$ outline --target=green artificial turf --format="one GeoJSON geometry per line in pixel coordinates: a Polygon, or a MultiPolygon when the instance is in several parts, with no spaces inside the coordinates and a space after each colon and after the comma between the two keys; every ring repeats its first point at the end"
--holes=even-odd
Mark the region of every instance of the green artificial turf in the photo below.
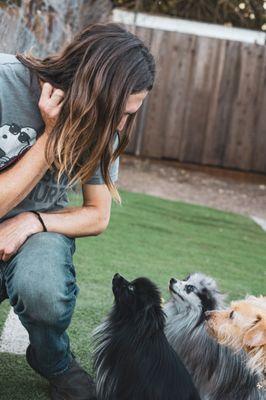
{"type": "MultiPolygon", "coordinates": [[[[247,293],[256,295],[266,292],[266,234],[250,219],[235,214],[222,212],[204,207],[169,201],[145,195],[122,192],[123,206],[113,205],[111,221],[107,230],[98,237],[81,238],[76,240],[77,248],[74,258],[80,290],[75,313],[69,331],[73,350],[86,368],[90,371],[90,335],[93,328],[99,323],[111,306],[112,302],[111,281],[114,273],[118,272],[130,280],[140,276],[148,276],[161,288],[164,299],[169,298],[167,289],[169,278],[173,277],[182,278],[192,271],[201,271],[216,278],[222,290],[232,299],[244,297],[247,293]]],[[[48,399],[47,383],[30,370],[23,357],[0,353],[0,400],[26,400],[48,399]]],[[[4,321],[8,307],[6,302],[0,306],[0,324],[4,321]]],[[[81,205],[81,196],[71,194],[71,205],[81,205]]]]}

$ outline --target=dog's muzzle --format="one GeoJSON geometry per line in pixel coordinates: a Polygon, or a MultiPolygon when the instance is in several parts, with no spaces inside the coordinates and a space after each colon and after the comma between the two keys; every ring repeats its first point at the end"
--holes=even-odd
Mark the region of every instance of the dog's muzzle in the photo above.
{"type": "Polygon", "coordinates": [[[114,295],[118,294],[121,290],[127,286],[128,282],[118,273],[116,273],[113,278],[112,283],[112,288],[114,295]]]}
{"type": "Polygon", "coordinates": [[[176,282],[177,284],[177,280],[173,278],[171,278],[169,282],[169,290],[174,292],[174,291],[173,287],[176,282]]]}
{"type": "Polygon", "coordinates": [[[116,273],[113,277],[113,278],[112,282],[113,286],[117,287],[120,286],[124,286],[122,285],[126,282],[124,278],[118,273],[116,273]]]}

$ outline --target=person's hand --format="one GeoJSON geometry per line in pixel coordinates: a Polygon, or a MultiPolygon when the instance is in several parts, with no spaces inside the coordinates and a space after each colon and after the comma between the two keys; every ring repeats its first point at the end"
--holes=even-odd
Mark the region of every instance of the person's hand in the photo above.
{"type": "Polygon", "coordinates": [[[7,261],[16,253],[29,236],[35,233],[42,232],[43,228],[41,224],[36,215],[30,212],[25,212],[13,217],[8,219],[1,223],[0,224],[0,260],[7,261]]]}
{"type": "Polygon", "coordinates": [[[49,134],[51,132],[55,125],[63,104],[64,92],[59,89],[55,89],[50,83],[46,82],[43,85],[41,94],[38,105],[43,119],[45,123],[45,132],[49,134]]]}

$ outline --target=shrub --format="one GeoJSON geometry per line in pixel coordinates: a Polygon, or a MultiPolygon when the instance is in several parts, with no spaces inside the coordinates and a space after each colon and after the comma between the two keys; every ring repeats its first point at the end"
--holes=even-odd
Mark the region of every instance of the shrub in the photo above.
{"type": "Polygon", "coordinates": [[[202,0],[141,0],[114,0],[113,2],[116,7],[123,7],[132,10],[140,11],[158,14],[163,14],[181,18],[213,23],[258,30],[266,30],[266,0],[202,0]]]}

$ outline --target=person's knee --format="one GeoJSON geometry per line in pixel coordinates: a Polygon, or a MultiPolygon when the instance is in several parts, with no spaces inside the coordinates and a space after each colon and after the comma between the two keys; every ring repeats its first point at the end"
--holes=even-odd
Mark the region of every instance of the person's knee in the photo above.
{"type": "Polygon", "coordinates": [[[23,279],[18,279],[14,286],[13,295],[10,300],[15,312],[23,319],[29,322],[57,327],[63,331],[68,327],[74,310],[77,292],[76,285],[73,281],[72,290],[69,287],[67,292],[62,293],[56,285],[43,283],[42,288],[38,285],[29,286],[29,281],[23,279]]]}
{"type": "Polygon", "coordinates": [[[75,243],[74,239],[68,237],[62,234],[57,233],[53,232],[41,232],[33,235],[28,238],[18,251],[18,255],[20,255],[26,260],[30,260],[33,264],[36,262],[40,263],[42,262],[46,262],[52,258],[60,262],[60,258],[66,258],[71,259],[73,255],[75,248],[75,243]]]}
{"type": "Polygon", "coordinates": [[[21,317],[33,322],[59,326],[63,329],[67,327],[71,319],[76,300],[77,290],[74,267],[72,261],[72,257],[71,240],[59,234],[47,233],[49,234],[36,234],[29,238],[30,240],[21,250],[12,261],[9,266],[9,276],[7,282],[10,302],[16,312],[21,317]]]}

